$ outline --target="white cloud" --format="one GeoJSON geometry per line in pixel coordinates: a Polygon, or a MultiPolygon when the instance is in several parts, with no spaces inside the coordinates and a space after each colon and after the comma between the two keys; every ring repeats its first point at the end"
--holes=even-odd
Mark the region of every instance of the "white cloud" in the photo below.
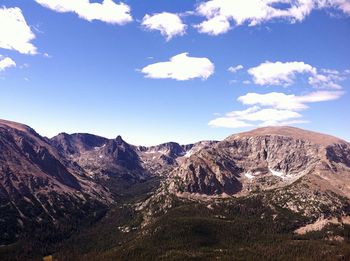
{"type": "Polygon", "coordinates": [[[0,54],[0,72],[12,67],[16,67],[16,63],[11,58],[7,57],[3,58],[0,54]]]}
{"type": "Polygon", "coordinates": [[[160,62],[146,66],[141,71],[147,78],[162,79],[173,79],[181,81],[186,80],[197,78],[207,79],[209,77],[214,73],[214,64],[207,58],[202,58],[192,57],[188,56],[188,53],[182,53],[177,55],[170,58],[170,61],[160,62]]]}
{"type": "Polygon", "coordinates": [[[171,13],[165,12],[162,13],[154,14],[155,15],[150,15],[146,14],[143,19],[141,25],[145,28],[149,30],[157,30],[168,40],[169,40],[175,36],[181,36],[185,34],[187,26],[183,23],[179,15],[171,13]]]}
{"type": "Polygon", "coordinates": [[[244,118],[244,116],[249,115],[256,112],[260,110],[260,107],[256,106],[252,106],[254,107],[251,107],[245,110],[239,111],[235,111],[227,113],[226,116],[231,117],[244,118]]]}
{"type": "Polygon", "coordinates": [[[225,33],[230,30],[230,24],[228,20],[224,17],[219,15],[212,18],[202,22],[203,23],[193,26],[196,28],[197,28],[200,33],[204,33],[215,36],[220,34],[225,33]]]}
{"type": "Polygon", "coordinates": [[[248,73],[252,76],[254,84],[263,85],[288,86],[293,84],[298,74],[305,74],[309,75],[308,79],[308,83],[312,86],[316,88],[323,89],[343,89],[339,82],[345,80],[347,77],[346,69],[343,73],[336,70],[327,69],[323,69],[319,70],[317,68],[303,62],[273,62],[267,61],[255,67],[249,69],[248,73]]]}
{"type": "MultiPolygon", "coordinates": [[[[288,110],[281,110],[269,108],[270,109],[260,109],[256,111],[249,113],[239,117],[239,118],[243,120],[257,122],[255,121],[260,121],[264,122],[271,121],[278,122],[288,120],[294,118],[298,118],[302,117],[302,115],[296,112],[288,110]]],[[[234,113],[229,113],[228,116],[235,117],[234,115],[238,113],[232,112],[234,113]]]]}
{"type": "Polygon", "coordinates": [[[350,15],[350,4],[349,0],[328,0],[325,5],[328,5],[328,7],[332,7],[337,8],[344,12],[345,14],[350,15]]]}
{"type": "Polygon", "coordinates": [[[288,110],[282,110],[270,108],[268,109],[263,109],[257,106],[255,106],[243,111],[234,111],[226,114],[226,116],[217,118],[209,122],[209,126],[217,127],[236,128],[240,128],[253,126],[258,125],[263,126],[272,125],[276,125],[289,120],[294,119],[300,118],[303,116],[297,112],[292,111],[288,110]]]}
{"type": "Polygon", "coordinates": [[[52,58],[52,56],[51,55],[47,53],[43,53],[43,56],[46,58],[52,58]]]}
{"type": "Polygon", "coordinates": [[[273,92],[265,94],[251,93],[239,97],[238,101],[245,105],[257,105],[265,107],[271,107],[277,109],[283,109],[296,111],[303,110],[308,108],[307,103],[311,103],[327,101],[333,100],[337,99],[343,95],[344,93],[340,91],[317,91],[304,95],[298,96],[293,94],[289,95],[282,93],[273,92]]]}
{"type": "Polygon", "coordinates": [[[298,96],[292,95],[287,95],[283,93],[272,92],[267,94],[249,93],[247,94],[238,98],[238,101],[245,105],[258,105],[266,107],[267,106],[272,107],[278,109],[286,109],[299,110],[307,108],[305,104],[299,102],[296,97],[298,96]]]}
{"type": "Polygon", "coordinates": [[[282,19],[291,22],[301,21],[315,9],[330,8],[335,8],[341,10],[346,14],[350,14],[350,4],[348,0],[211,0],[202,2],[196,7],[196,14],[206,17],[206,20],[195,26],[201,33],[206,33],[212,35],[216,35],[225,33],[231,29],[231,22],[238,26],[248,23],[249,26],[253,26],[275,19],[282,19]],[[284,8],[277,8],[278,4],[284,5],[284,8]]]}
{"type": "Polygon", "coordinates": [[[341,97],[344,93],[343,91],[317,91],[306,95],[300,96],[296,96],[298,101],[302,103],[311,103],[327,101],[335,100],[341,97]]]}
{"type": "Polygon", "coordinates": [[[259,123],[259,127],[276,126],[285,126],[299,124],[309,123],[309,121],[307,120],[293,120],[279,121],[275,121],[271,120],[273,121],[266,121],[260,124],[259,123]]]}
{"type": "Polygon", "coordinates": [[[214,127],[233,128],[242,128],[254,126],[254,125],[241,120],[236,119],[231,117],[219,117],[209,122],[208,125],[214,127]]]}
{"type": "Polygon", "coordinates": [[[118,4],[111,0],[103,0],[101,4],[96,2],[90,3],[90,0],[35,0],[36,2],[45,7],[61,13],[68,12],[73,12],[77,14],[80,18],[90,21],[97,20],[111,24],[117,24],[122,25],[132,21],[133,19],[130,13],[130,7],[122,2],[118,4]]]}
{"type": "Polygon", "coordinates": [[[325,74],[316,74],[309,77],[309,84],[315,87],[320,88],[338,89],[342,89],[342,85],[341,87],[337,82],[345,79],[338,71],[324,70],[325,74]]]}
{"type": "Polygon", "coordinates": [[[236,73],[238,71],[243,69],[244,68],[243,65],[239,65],[235,66],[232,66],[228,68],[228,71],[232,73],[236,73]]]}
{"type": "Polygon", "coordinates": [[[23,54],[37,54],[37,49],[31,42],[35,37],[34,33],[32,32],[30,28],[27,24],[20,8],[15,7],[13,8],[8,8],[4,7],[0,9],[0,48],[8,49],[17,51],[23,54]]]}
{"type": "Polygon", "coordinates": [[[248,72],[253,78],[254,83],[260,85],[281,85],[288,86],[294,83],[294,80],[297,73],[301,74],[302,73],[316,74],[317,72],[316,68],[315,68],[310,65],[303,62],[271,62],[267,61],[255,67],[249,69],[248,72]]]}
{"type": "Polygon", "coordinates": [[[307,104],[310,103],[322,102],[326,101],[335,100],[341,97],[345,93],[340,91],[318,91],[299,96],[293,94],[289,95],[282,93],[278,93],[274,92],[265,94],[249,93],[236,99],[243,104],[252,106],[245,110],[229,112],[223,117],[219,117],[209,122],[209,126],[232,128],[240,128],[252,126],[261,126],[284,125],[298,124],[307,122],[299,111],[304,110],[308,108],[307,104]]]}

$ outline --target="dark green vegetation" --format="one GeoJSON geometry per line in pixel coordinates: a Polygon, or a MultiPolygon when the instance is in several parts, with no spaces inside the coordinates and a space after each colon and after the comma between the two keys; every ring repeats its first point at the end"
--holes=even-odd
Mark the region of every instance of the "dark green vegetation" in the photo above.
{"type": "Polygon", "coordinates": [[[216,259],[227,260],[350,260],[350,227],[346,225],[342,228],[334,225],[326,227],[324,230],[297,237],[293,232],[297,228],[311,221],[288,210],[264,205],[261,195],[247,198],[220,200],[215,200],[210,203],[203,203],[184,201],[174,198],[172,203],[173,207],[166,213],[158,217],[145,228],[141,228],[142,216],[140,212],[136,212],[130,200],[122,205],[113,207],[99,222],[92,221],[76,228],[74,232],[63,235],[52,231],[50,227],[41,227],[41,233],[33,234],[31,238],[26,238],[14,245],[0,248],[0,254],[1,260],[41,260],[42,256],[54,253],[56,260],[211,260],[216,259]],[[339,242],[326,240],[330,236],[340,235],[346,240],[339,242]]]}
{"type": "Polygon", "coordinates": [[[328,233],[326,229],[320,232],[316,239],[313,235],[300,237],[293,234],[294,230],[307,222],[306,219],[287,210],[279,210],[276,217],[276,212],[267,207],[264,207],[260,198],[251,198],[249,199],[240,199],[214,204],[212,211],[205,204],[192,203],[182,204],[176,207],[160,218],[149,229],[149,234],[138,238],[121,248],[108,251],[101,256],[106,260],[120,259],[125,260],[211,260],[215,259],[228,260],[330,260],[350,258],[350,246],[347,242],[350,238],[346,229],[333,228],[335,232],[347,238],[345,243],[336,243],[324,240],[328,233]]]}
{"type": "MultiPolygon", "coordinates": [[[[138,219],[137,224],[141,223],[140,216],[135,214],[131,203],[138,201],[142,201],[149,197],[148,193],[154,189],[159,185],[159,178],[151,178],[143,182],[138,182],[130,183],[127,179],[124,183],[120,178],[111,176],[108,185],[116,187],[112,192],[117,203],[108,210],[106,206],[98,202],[88,201],[78,209],[68,201],[66,202],[60,202],[56,205],[63,205],[61,219],[53,221],[43,216],[40,222],[35,222],[31,220],[24,224],[21,230],[21,235],[16,243],[8,245],[0,246],[0,260],[41,260],[43,256],[56,252],[63,247],[67,246],[70,253],[68,260],[73,256],[75,251],[82,252],[93,251],[101,246],[105,249],[119,243],[119,240],[128,238],[129,234],[119,232],[118,226],[132,224],[137,217],[138,219]],[[113,235],[117,232],[117,237],[113,235]]],[[[17,220],[9,209],[0,213],[0,217],[12,220],[13,227],[17,228],[17,220]]],[[[0,227],[1,234],[3,237],[12,226],[5,227],[0,227]]],[[[34,211],[33,207],[29,210],[34,211]]]]}
{"type": "MultiPolygon", "coordinates": [[[[56,219],[54,223],[49,219],[46,218],[41,220],[41,222],[33,222],[32,220],[28,220],[23,225],[20,236],[17,242],[13,244],[5,246],[0,246],[0,260],[32,260],[41,259],[42,256],[55,251],[60,244],[73,235],[77,233],[84,227],[88,227],[93,226],[106,215],[107,211],[106,207],[98,202],[91,201],[84,203],[78,211],[75,207],[66,202],[61,219],[56,219]]],[[[12,218],[13,223],[16,223],[16,219],[12,218]]]]}
{"type": "Polygon", "coordinates": [[[107,180],[97,180],[97,182],[106,186],[112,194],[115,201],[122,204],[138,202],[148,197],[149,193],[154,190],[159,186],[160,179],[157,177],[151,177],[145,180],[137,181],[132,180],[132,178],[125,175],[121,175],[121,177],[113,175],[109,175],[107,180]]]}

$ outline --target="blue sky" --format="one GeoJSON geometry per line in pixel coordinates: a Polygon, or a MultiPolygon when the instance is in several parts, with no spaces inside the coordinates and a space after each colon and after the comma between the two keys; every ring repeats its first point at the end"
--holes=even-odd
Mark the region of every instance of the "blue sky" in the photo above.
{"type": "Polygon", "coordinates": [[[158,0],[141,1],[131,0],[122,2],[78,0],[74,1],[40,0],[0,0],[0,24],[0,118],[28,124],[41,134],[50,137],[62,132],[88,132],[112,138],[121,135],[129,143],[148,145],[171,141],[186,143],[209,139],[222,139],[231,134],[262,126],[277,125],[290,125],[334,135],[350,141],[350,123],[348,114],[350,110],[350,2],[346,0],[322,1],[316,0],[292,1],[288,5],[276,0],[273,5],[266,4],[264,0],[235,0],[186,1],[158,0]]]}

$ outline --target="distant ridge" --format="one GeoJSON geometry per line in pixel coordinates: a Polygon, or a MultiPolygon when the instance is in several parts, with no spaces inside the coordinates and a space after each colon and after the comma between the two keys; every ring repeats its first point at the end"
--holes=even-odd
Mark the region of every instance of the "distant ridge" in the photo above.
{"type": "Polygon", "coordinates": [[[272,126],[268,127],[258,128],[250,131],[234,134],[225,139],[230,140],[245,137],[253,137],[271,135],[275,135],[296,138],[294,139],[308,140],[313,143],[323,145],[328,145],[338,143],[348,143],[348,142],[337,137],[312,131],[306,130],[299,128],[287,126],[272,126]]]}
{"type": "Polygon", "coordinates": [[[11,121],[0,119],[0,126],[5,126],[22,131],[35,131],[32,128],[24,124],[19,123],[11,121]]]}

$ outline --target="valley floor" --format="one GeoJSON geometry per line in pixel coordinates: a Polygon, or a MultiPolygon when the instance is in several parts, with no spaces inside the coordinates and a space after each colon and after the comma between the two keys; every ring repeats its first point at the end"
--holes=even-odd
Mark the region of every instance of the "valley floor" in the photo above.
{"type": "Polygon", "coordinates": [[[300,235],[294,234],[295,230],[312,221],[286,209],[274,209],[263,204],[260,196],[248,198],[217,200],[211,205],[201,202],[185,201],[172,198],[172,208],[161,215],[155,216],[153,222],[142,228],[142,217],[141,212],[135,211],[132,203],[126,203],[122,206],[114,206],[102,220],[90,226],[80,229],[62,242],[55,243],[22,241],[14,245],[0,247],[1,260],[42,260],[43,256],[52,254],[54,260],[185,260],[334,260],[350,260],[350,226],[344,225],[329,224],[321,230],[300,235]]]}

